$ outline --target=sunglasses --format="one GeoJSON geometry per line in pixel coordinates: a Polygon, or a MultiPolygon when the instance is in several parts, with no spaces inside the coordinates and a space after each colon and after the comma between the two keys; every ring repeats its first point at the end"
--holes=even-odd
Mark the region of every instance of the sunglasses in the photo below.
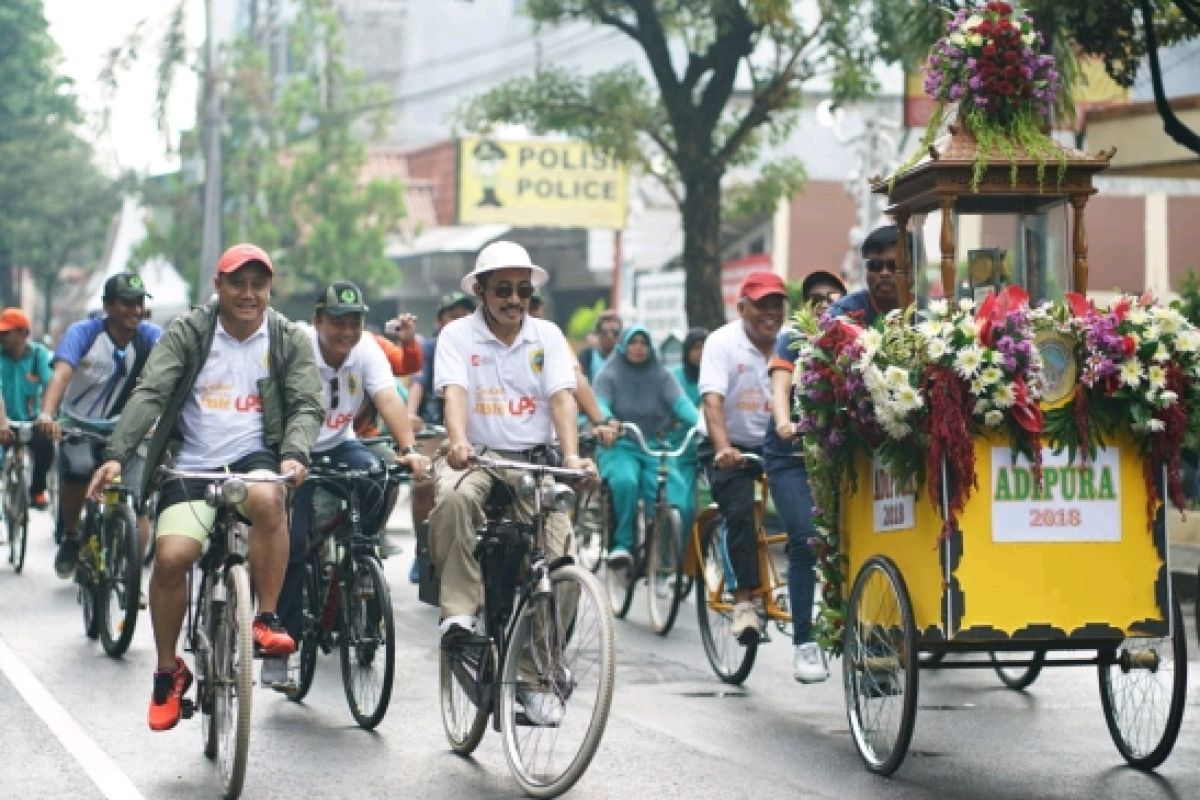
{"type": "Polygon", "coordinates": [[[872,273],[878,273],[886,270],[896,274],[897,270],[897,263],[895,259],[867,259],[866,264],[867,270],[872,273]]]}
{"type": "Polygon", "coordinates": [[[521,284],[515,287],[511,284],[507,283],[500,283],[490,287],[492,292],[497,298],[504,299],[511,297],[515,290],[518,297],[523,300],[527,300],[534,294],[535,288],[532,284],[521,284]]]}
{"type": "Polygon", "coordinates": [[[608,328],[601,328],[599,332],[600,335],[614,338],[620,335],[620,329],[608,328]]]}
{"type": "Polygon", "coordinates": [[[832,291],[827,293],[814,292],[808,294],[806,298],[807,302],[815,305],[822,304],[830,304],[842,298],[841,292],[832,291]]]}

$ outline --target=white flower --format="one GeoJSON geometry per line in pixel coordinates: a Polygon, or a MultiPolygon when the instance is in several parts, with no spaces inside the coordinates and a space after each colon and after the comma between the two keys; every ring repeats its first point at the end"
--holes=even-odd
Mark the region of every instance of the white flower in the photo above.
{"type": "Polygon", "coordinates": [[[985,386],[989,386],[997,383],[1003,379],[1003,372],[998,368],[994,366],[989,366],[980,373],[980,379],[985,386]]]}
{"type": "Polygon", "coordinates": [[[975,307],[975,301],[971,298],[961,298],[958,303],[958,307],[961,312],[968,313],[972,313],[975,307]]]}
{"type": "Polygon", "coordinates": [[[950,43],[960,48],[964,47],[966,43],[966,38],[960,33],[955,32],[948,37],[950,43]]]}
{"type": "Polygon", "coordinates": [[[1159,399],[1163,407],[1168,407],[1174,404],[1178,399],[1178,395],[1175,391],[1169,390],[1164,390],[1159,394],[1159,399]]]}
{"type": "Polygon", "coordinates": [[[1170,360],[1170,355],[1165,346],[1161,342],[1152,357],[1152,360],[1159,362],[1164,362],[1170,360]]]}
{"type": "Polygon", "coordinates": [[[879,368],[873,365],[868,365],[863,371],[864,382],[869,391],[875,394],[879,392],[885,388],[885,383],[883,378],[883,374],[879,368]]]}
{"type": "Polygon", "coordinates": [[[1162,420],[1156,419],[1149,419],[1146,424],[1146,429],[1151,432],[1160,432],[1165,430],[1165,424],[1162,420]]]}
{"type": "Polygon", "coordinates": [[[1032,31],[1024,34],[1020,37],[1022,42],[1027,46],[1031,46],[1035,40],[1035,35],[1032,31]]]}
{"type": "Polygon", "coordinates": [[[1183,328],[1184,320],[1177,310],[1169,307],[1155,306],[1152,313],[1160,328],[1164,334],[1173,335],[1178,333],[1183,328]]]}
{"type": "Polygon", "coordinates": [[[1140,382],[1143,375],[1141,364],[1135,359],[1131,359],[1122,363],[1119,373],[1121,383],[1132,388],[1137,386],[1140,382]]]}
{"type": "Polygon", "coordinates": [[[921,321],[916,327],[917,331],[925,338],[934,338],[942,336],[952,329],[949,323],[942,320],[935,320],[921,321]]]}
{"type": "Polygon", "coordinates": [[[1151,388],[1155,390],[1162,390],[1165,386],[1165,381],[1166,377],[1165,372],[1160,365],[1154,364],[1149,367],[1146,372],[1148,382],[1151,388]]]}
{"type": "Polygon", "coordinates": [[[926,349],[928,356],[931,360],[938,361],[946,355],[947,349],[945,341],[939,337],[928,340],[926,349]]]}
{"type": "Polygon", "coordinates": [[[973,14],[968,17],[963,25],[963,30],[973,30],[984,21],[984,17],[979,14],[973,14]]]}
{"type": "Polygon", "coordinates": [[[1131,309],[1128,315],[1128,321],[1135,326],[1142,326],[1146,324],[1148,320],[1147,314],[1144,308],[1136,306],[1131,309]]]}
{"type": "Polygon", "coordinates": [[[980,398],[976,400],[973,410],[974,415],[978,416],[983,414],[991,408],[991,404],[985,399],[980,398]]]}
{"type": "Polygon", "coordinates": [[[967,42],[973,47],[978,47],[982,46],[983,42],[983,37],[979,34],[971,34],[966,37],[967,42]]]}
{"type": "Polygon", "coordinates": [[[907,371],[899,367],[893,365],[889,365],[884,372],[884,380],[886,385],[891,389],[897,389],[908,385],[909,376],[907,371]]]}
{"type": "Polygon", "coordinates": [[[1003,412],[998,410],[990,410],[984,416],[984,420],[985,424],[991,427],[998,427],[1003,422],[1004,416],[1003,412]]]}
{"type": "Polygon", "coordinates": [[[945,317],[948,312],[948,302],[944,299],[935,299],[928,302],[927,313],[930,318],[936,318],[945,317]]]}
{"type": "Polygon", "coordinates": [[[1009,408],[1015,403],[1016,397],[1011,387],[1006,384],[1001,384],[994,387],[992,394],[993,403],[999,408],[1009,408]]]}
{"type": "Polygon", "coordinates": [[[974,319],[968,316],[961,320],[958,325],[958,328],[961,334],[970,339],[973,339],[977,337],[978,331],[974,319]]]}
{"type": "Polygon", "coordinates": [[[982,350],[976,345],[973,344],[957,352],[954,365],[957,372],[964,378],[971,378],[979,371],[982,361],[982,350]]]}
{"type": "MultiPolygon", "coordinates": [[[[1155,324],[1147,324],[1144,329],[1141,337],[1139,341],[1157,342],[1161,337],[1161,330],[1159,326],[1155,324]]],[[[1135,339],[1137,338],[1135,331],[1135,339]]]]}
{"type": "Polygon", "coordinates": [[[1180,332],[1175,341],[1175,349],[1180,352],[1194,352],[1200,349],[1200,335],[1196,330],[1188,328],[1180,332]]]}
{"type": "Polygon", "coordinates": [[[905,386],[894,393],[896,402],[903,411],[907,413],[919,408],[923,405],[923,400],[920,393],[913,387],[909,386],[905,386]]]}
{"type": "Polygon", "coordinates": [[[974,395],[979,396],[983,394],[984,390],[984,386],[982,382],[979,378],[974,378],[970,384],[970,392],[974,395]]]}

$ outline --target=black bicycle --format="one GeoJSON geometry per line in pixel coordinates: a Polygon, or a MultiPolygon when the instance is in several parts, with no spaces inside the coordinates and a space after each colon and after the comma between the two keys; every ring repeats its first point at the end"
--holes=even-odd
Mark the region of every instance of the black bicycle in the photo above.
{"type": "Polygon", "coordinates": [[[257,482],[284,483],[290,475],[198,472],[159,468],[161,479],[208,481],[204,501],[218,511],[197,571],[188,572],[188,594],[194,601],[188,605],[185,649],[193,654],[195,666],[196,699],[184,698],[182,713],[188,719],[199,709],[204,755],[217,761],[225,797],[238,798],[243,786],[247,761],[251,719],[254,651],[252,630],[253,604],[248,566],[248,528],[236,509],[248,496],[248,484],[257,482]]]}
{"type": "MultiPolygon", "coordinates": [[[[80,525],[81,544],[75,574],[85,633],[91,639],[99,638],[108,656],[118,657],[124,654],[132,641],[138,615],[142,567],[140,545],[133,500],[134,490],[118,478],[107,487],[101,502],[89,497],[85,500],[80,525]]],[[[107,433],[81,426],[64,428],[61,439],[67,443],[106,443],[107,433]]]]}
{"type": "MultiPolygon", "coordinates": [[[[644,578],[647,585],[647,600],[651,628],[660,635],[667,635],[673,626],[682,599],[690,588],[684,573],[684,531],[679,509],[668,501],[666,491],[671,461],[687,451],[698,432],[698,428],[691,428],[678,447],[671,450],[649,448],[641,429],[633,422],[622,422],[620,431],[639,445],[643,452],[657,460],[655,501],[649,506],[640,498],[634,516],[634,540],[630,551],[631,561],[626,567],[606,566],[605,582],[615,615],[623,619],[631,607],[637,584],[644,578]]],[[[610,552],[613,545],[611,538],[606,544],[610,552]]]]}
{"type": "Polygon", "coordinates": [[[23,569],[26,551],[30,506],[29,489],[27,478],[27,450],[33,434],[33,424],[28,422],[9,422],[13,437],[12,442],[4,448],[4,460],[2,473],[3,487],[3,515],[9,543],[9,560],[17,574],[23,569]]]}
{"type": "Polygon", "coordinates": [[[472,468],[487,470],[495,479],[485,507],[485,523],[478,529],[475,553],[484,579],[483,633],[441,649],[440,692],[444,728],[453,752],[468,755],[480,744],[489,715],[501,735],[509,768],[524,791],[534,797],[554,797],[566,791],[578,781],[594,756],[607,722],[614,684],[615,636],[611,609],[596,578],[567,555],[551,560],[546,550],[545,525],[549,512],[570,512],[576,493],[557,479],[579,480],[587,477],[587,472],[479,456],[472,468]],[[534,509],[530,521],[516,521],[513,506],[517,494],[534,509]],[[510,484],[504,473],[519,474],[510,484]]]}
{"type": "Polygon", "coordinates": [[[318,653],[339,649],[344,691],[351,713],[358,725],[369,730],[377,726],[386,713],[391,695],[395,666],[394,614],[388,586],[378,554],[381,531],[364,531],[363,520],[378,502],[382,506],[407,469],[399,464],[372,470],[354,470],[319,459],[315,462],[307,480],[336,498],[339,506],[331,518],[317,523],[315,514],[316,535],[309,543],[303,587],[303,625],[299,648],[299,674],[295,687],[284,692],[292,700],[299,701],[307,695],[314,677],[318,653]]]}

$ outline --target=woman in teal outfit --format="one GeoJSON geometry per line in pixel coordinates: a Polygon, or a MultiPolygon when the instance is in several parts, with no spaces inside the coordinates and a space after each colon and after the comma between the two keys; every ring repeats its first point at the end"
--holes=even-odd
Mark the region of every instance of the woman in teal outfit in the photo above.
{"type": "MultiPolygon", "coordinates": [[[[654,450],[669,446],[668,429],[677,420],[690,429],[698,420],[696,405],[689,398],[673,375],[660,363],[646,328],[635,324],[625,331],[614,355],[598,374],[593,388],[604,418],[636,423],[654,450]]],[[[609,566],[620,567],[630,564],[634,521],[639,496],[647,503],[654,503],[657,461],[646,455],[636,443],[627,439],[615,439],[603,432],[600,436],[612,444],[600,450],[598,459],[601,474],[611,490],[615,515],[614,543],[609,556],[609,566]]],[[[679,509],[686,530],[694,510],[694,496],[691,484],[685,484],[673,471],[667,487],[668,500],[679,509]]]]}

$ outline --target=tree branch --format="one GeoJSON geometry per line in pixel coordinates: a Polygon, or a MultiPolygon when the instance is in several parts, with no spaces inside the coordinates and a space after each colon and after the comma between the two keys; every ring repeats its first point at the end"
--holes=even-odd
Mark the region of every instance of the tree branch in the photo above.
{"type": "Polygon", "coordinates": [[[1156,108],[1163,121],[1163,131],[1179,144],[1200,156],[1200,137],[1177,117],[1166,98],[1158,54],[1157,38],[1153,26],[1153,12],[1149,0],[1139,0],[1143,20],[1156,108]]]}
{"type": "Polygon", "coordinates": [[[735,3],[727,4],[717,12],[717,35],[714,45],[724,57],[720,59],[708,84],[703,91],[699,106],[702,124],[710,130],[716,123],[731,94],[741,60],[753,52],[753,38],[756,28],[742,7],[735,3]]]}
{"type": "Polygon", "coordinates": [[[641,34],[636,38],[646,54],[662,96],[663,103],[677,131],[685,129],[689,123],[692,110],[689,95],[683,91],[671,57],[666,35],[652,0],[626,0],[636,15],[639,23],[637,30],[641,34]]]}
{"type": "Polygon", "coordinates": [[[1186,19],[1199,28],[1200,28],[1200,7],[1193,4],[1193,0],[1175,0],[1175,4],[1179,9],[1186,19]]]}
{"type": "Polygon", "coordinates": [[[784,69],[780,70],[763,91],[756,93],[752,104],[735,129],[714,157],[715,164],[723,168],[755,129],[767,120],[771,111],[781,107],[790,90],[788,85],[792,79],[799,59],[807,44],[807,40],[795,48],[784,69]]]}

